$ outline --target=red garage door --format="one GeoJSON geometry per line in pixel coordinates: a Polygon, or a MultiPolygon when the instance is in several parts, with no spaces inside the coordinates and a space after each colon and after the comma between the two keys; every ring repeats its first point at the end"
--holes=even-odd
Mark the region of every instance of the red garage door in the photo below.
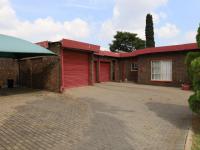
{"type": "Polygon", "coordinates": [[[106,82],[110,81],[110,63],[108,62],[101,62],[100,65],[100,81],[102,82],[106,82]]]}
{"type": "Polygon", "coordinates": [[[89,57],[87,53],[76,52],[70,51],[64,51],[63,56],[63,76],[64,88],[69,88],[82,86],[87,85],[89,85],[89,62],[88,57],[89,57]]]}

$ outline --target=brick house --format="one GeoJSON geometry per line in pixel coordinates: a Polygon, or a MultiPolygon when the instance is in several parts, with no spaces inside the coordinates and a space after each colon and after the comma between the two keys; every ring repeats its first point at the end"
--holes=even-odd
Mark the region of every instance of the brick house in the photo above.
{"type": "Polygon", "coordinates": [[[30,87],[30,79],[27,79],[31,67],[33,73],[31,81],[31,87],[36,88],[47,89],[53,91],[63,91],[64,89],[89,85],[96,83],[112,81],[129,81],[141,84],[146,84],[168,86],[173,86],[180,87],[182,83],[189,82],[184,61],[187,53],[191,51],[199,51],[196,43],[161,47],[139,50],[129,53],[116,53],[100,50],[100,46],[71,40],[64,39],[57,42],[46,42],[48,41],[37,43],[56,53],[59,56],[37,58],[26,60],[22,60],[21,79],[22,85],[30,87]]]}
{"type": "Polygon", "coordinates": [[[139,50],[131,53],[125,53],[120,56],[124,59],[125,66],[126,66],[124,70],[125,73],[124,78],[127,78],[127,80],[137,82],[135,83],[144,84],[156,85],[167,86],[173,86],[180,87],[182,83],[188,83],[189,81],[187,74],[186,66],[185,63],[185,59],[188,52],[194,51],[199,51],[198,47],[197,49],[197,44],[191,43],[193,44],[187,44],[171,46],[167,46],[154,48],[148,48],[143,50],[139,50]]]}
{"type": "Polygon", "coordinates": [[[30,87],[30,81],[23,77],[30,73],[29,69],[31,68],[34,75],[36,76],[30,75],[32,76],[31,83],[32,81],[31,87],[35,88],[46,89],[53,91],[63,91],[63,89],[69,88],[89,85],[93,85],[93,65],[94,53],[100,50],[100,46],[95,45],[71,40],[64,39],[57,42],[47,42],[47,41],[36,43],[43,46],[56,53],[59,56],[51,57],[41,57],[32,59],[22,60],[21,63],[29,65],[22,65],[21,77],[21,81],[23,86],[30,87]],[[33,81],[35,81],[33,85],[33,81]],[[32,66],[35,65],[35,67],[32,66]],[[39,76],[39,81],[38,79],[39,76]]]}

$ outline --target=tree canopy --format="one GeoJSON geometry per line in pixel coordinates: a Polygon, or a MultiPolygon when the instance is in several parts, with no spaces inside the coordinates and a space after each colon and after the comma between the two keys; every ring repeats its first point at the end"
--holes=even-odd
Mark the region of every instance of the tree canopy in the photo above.
{"type": "MultiPolygon", "coordinates": [[[[186,61],[187,68],[189,76],[192,82],[192,86],[194,91],[194,93],[189,99],[189,105],[192,111],[200,115],[200,52],[191,52],[187,54],[186,61]]],[[[200,25],[197,32],[196,40],[199,48],[200,48],[200,25]]]]}
{"type": "Polygon", "coordinates": [[[146,19],[146,26],[145,30],[146,40],[146,48],[153,47],[155,47],[154,33],[153,18],[151,14],[147,14],[146,19]]]}
{"type": "Polygon", "coordinates": [[[131,51],[145,48],[145,41],[141,39],[138,36],[137,38],[137,34],[128,32],[119,32],[119,30],[115,36],[114,35],[114,40],[113,40],[111,45],[110,43],[110,50],[113,52],[118,52],[122,51],[127,52],[133,52],[131,51]]]}
{"type": "Polygon", "coordinates": [[[197,31],[196,39],[199,49],[200,47],[200,24],[199,27],[197,31]]]}

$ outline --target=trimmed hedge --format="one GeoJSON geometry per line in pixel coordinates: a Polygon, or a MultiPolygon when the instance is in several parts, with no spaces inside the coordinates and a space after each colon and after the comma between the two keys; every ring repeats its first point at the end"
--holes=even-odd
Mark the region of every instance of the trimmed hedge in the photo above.
{"type": "Polygon", "coordinates": [[[192,95],[191,95],[188,101],[189,101],[189,105],[191,110],[195,113],[200,114],[200,99],[198,95],[200,94],[196,94],[196,93],[192,95]]]}
{"type": "Polygon", "coordinates": [[[187,71],[190,79],[192,82],[193,78],[193,70],[195,70],[191,68],[191,67],[192,60],[193,62],[196,58],[200,57],[200,52],[189,52],[186,57],[185,62],[187,67],[187,71]]]}

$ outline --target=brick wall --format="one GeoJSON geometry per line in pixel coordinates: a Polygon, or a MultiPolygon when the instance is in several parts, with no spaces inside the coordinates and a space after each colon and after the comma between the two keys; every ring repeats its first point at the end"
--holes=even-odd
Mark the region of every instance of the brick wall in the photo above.
{"type": "Polygon", "coordinates": [[[27,59],[20,61],[20,82],[22,86],[39,89],[43,89],[57,92],[60,91],[61,81],[61,74],[60,55],[60,44],[58,43],[51,43],[48,48],[57,54],[58,54],[58,56],[54,56],[44,57],[37,58],[27,59]]]}
{"type": "Polygon", "coordinates": [[[127,80],[133,82],[137,82],[138,76],[138,71],[131,71],[131,64],[133,63],[137,63],[137,58],[133,57],[135,58],[125,58],[120,60],[120,77],[122,81],[125,81],[126,78],[127,80]]]}
{"type": "Polygon", "coordinates": [[[3,87],[6,87],[7,85],[7,79],[12,79],[14,80],[14,84],[16,85],[18,81],[18,64],[16,60],[10,59],[6,59],[0,58],[0,83],[1,81],[3,83],[3,87]]]}
{"type": "Polygon", "coordinates": [[[174,86],[179,87],[184,82],[189,82],[188,76],[187,75],[186,66],[184,62],[187,53],[185,52],[176,52],[172,53],[167,53],[148,55],[143,55],[138,57],[138,68],[139,66],[138,75],[138,83],[143,84],[159,85],[166,86],[174,86]],[[156,59],[157,60],[162,59],[160,60],[171,59],[172,61],[172,82],[159,82],[151,81],[151,61],[156,59]]]}

